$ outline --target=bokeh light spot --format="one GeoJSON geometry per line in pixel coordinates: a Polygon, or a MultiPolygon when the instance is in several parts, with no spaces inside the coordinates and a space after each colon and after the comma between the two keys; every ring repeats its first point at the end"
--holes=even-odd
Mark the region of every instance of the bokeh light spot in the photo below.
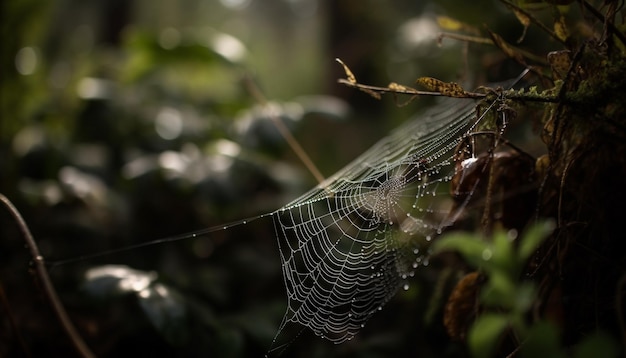
{"type": "Polygon", "coordinates": [[[38,58],[37,51],[32,47],[22,47],[17,53],[15,57],[15,65],[18,72],[22,75],[32,75],[36,71],[38,63],[38,58]]]}
{"type": "Polygon", "coordinates": [[[179,137],[181,135],[183,127],[183,123],[181,113],[176,109],[168,107],[164,107],[157,115],[155,121],[155,129],[158,135],[162,138],[168,140],[172,140],[179,137]]]}
{"type": "Polygon", "coordinates": [[[180,32],[176,29],[169,27],[160,32],[159,38],[159,45],[166,50],[170,50],[176,48],[180,44],[181,38],[180,32]]]}

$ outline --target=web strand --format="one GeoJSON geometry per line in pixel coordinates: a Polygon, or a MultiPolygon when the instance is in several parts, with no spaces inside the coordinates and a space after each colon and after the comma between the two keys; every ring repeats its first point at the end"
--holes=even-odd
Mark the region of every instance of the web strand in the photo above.
{"type": "Polygon", "coordinates": [[[98,252],[98,253],[83,255],[69,259],[46,261],[46,264],[51,270],[58,266],[107,256],[138,249],[161,244],[174,242],[203,237],[211,233],[229,229],[237,226],[244,225],[265,217],[271,216],[275,213],[267,213],[252,217],[231,222],[227,224],[219,225],[214,226],[188,233],[131,245],[116,249],[98,252]]]}
{"type": "Polygon", "coordinates": [[[463,207],[453,210],[449,184],[455,173],[455,152],[466,136],[474,131],[488,113],[495,112],[496,101],[485,107],[477,118],[475,99],[444,99],[436,106],[395,130],[351,163],[300,197],[276,211],[182,235],[161,239],[73,259],[49,262],[50,267],[160,244],[195,238],[249,223],[270,216],[274,224],[288,303],[285,314],[268,353],[272,355],[282,352],[307,328],[319,336],[340,344],[353,338],[376,312],[380,311],[401,287],[407,287],[407,280],[419,266],[428,264],[428,249],[433,238],[454,222],[463,207]]]}
{"type": "MultiPolygon", "coordinates": [[[[464,99],[449,99],[397,129],[347,166],[298,199],[288,204],[273,214],[288,302],[287,310],[269,353],[279,352],[295,338],[287,331],[287,327],[295,324],[307,327],[317,335],[336,343],[352,339],[371,317],[385,305],[419,265],[425,263],[430,240],[451,223],[449,195],[449,183],[454,173],[453,153],[464,136],[473,130],[482,119],[475,116],[476,101],[464,99]]],[[[484,112],[490,112],[493,103],[484,112]]]]}

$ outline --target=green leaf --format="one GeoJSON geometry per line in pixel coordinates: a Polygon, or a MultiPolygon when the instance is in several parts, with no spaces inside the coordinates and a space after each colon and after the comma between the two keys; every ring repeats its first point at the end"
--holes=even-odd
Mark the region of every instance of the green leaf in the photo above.
{"type": "Polygon", "coordinates": [[[529,310],[533,304],[536,297],[534,284],[530,282],[523,282],[517,284],[516,288],[515,297],[515,309],[522,314],[529,310]]]}
{"type": "Polygon", "coordinates": [[[509,321],[506,315],[488,313],[479,317],[471,328],[468,337],[468,343],[472,356],[479,358],[485,358],[493,356],[496,347],[509,321]]]}
{"type": "Polygon", "coordinates": [[[503,308],[512,309],[516,299],[516,284],[514,280],[505,273],[501,271],[496,270],[489,273],[487,282],[481,293],[481,302],[491,306],[498,306],[503,308]]]}
{"type": "Polygon", "coordinates": [[[485,242],[479,237],[473,234],[458,232],[453,232],[441,238],[433,244],[433,253],[439,253],[445,251],[456,251],[460,253],[469,264],[477,267],[482,266],[483,261],[483,252],[487,249],[489,249],[489,244],[485,242]]]}
{"type": "Polygon", "coordinates": [[[493,240],[493,256],[492,260],[494,265],[501,270],[505,271],[512,276],[517,276],[516,270],[519,265],[514,254],[513,245],[506,232],[502,231],[499,231],[495,233],[493,240]]]}
{"type": "Polygon", "coordinates": [[[566,357],[560,346],[560,341],[558,328],[548,322],[537,322],[531,327],[526,340],[522,346],[521,353],[522,358],[551,357],[557,358],[566,357]]]}
{"type": "Polygon", "coordinates": [[[611,358],[618,357],[618,347],[615,341],[605,334],[603,333],[597,333],[588,337],[584,340],[576,347],[574,355],[575,358],[611,358]]]}
{"type": "Polygon", "coordinates": [[[536,251],[539,246],[548,235],[551,234],[554,229],[554,221],[544,221],[531,226],[526,230],[524,234],[520,243],[519,248],[518,254],[521,261],[525,261],[536,251]]]}

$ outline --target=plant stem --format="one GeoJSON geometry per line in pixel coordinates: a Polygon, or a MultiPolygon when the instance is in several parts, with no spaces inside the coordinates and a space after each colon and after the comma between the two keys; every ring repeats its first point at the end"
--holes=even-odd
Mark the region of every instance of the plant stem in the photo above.
{"type": "Polygon", "coordinates": [[[52,306],[53,309],[70,340],[75,348],[82,357],[95,357],[83,340],[72,323],[53,286],[50,279],[44,263],[44,259],[40,252],[36,243],[26,223],[19,212],[7,197],[0,193],[0,200],[5,206],[17,224],[30,251],[34,263],[35,273],[42,285],[44,292],[52,306]]]}

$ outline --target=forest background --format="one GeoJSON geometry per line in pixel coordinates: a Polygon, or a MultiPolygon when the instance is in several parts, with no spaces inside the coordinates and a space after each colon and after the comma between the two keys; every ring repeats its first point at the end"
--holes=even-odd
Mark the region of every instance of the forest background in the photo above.
{"type": "MultiPolygon", "coordinates": [[[[424,98],[401,107],[390,97],[380,101],[336,83],[345,73],[333,60],[340,57],[363,83],[383,85],[393,81],[410,85],[421,75],[473,86],[516,77],[525,68],[495,46],[444,39],[438,42],[444,16],[480,28],[487,28],[513,44],[525,30],[519,20],[501,1],[359,1],[283,0],[159,1],[65,1],[45,2],[26,0],[2,3],[0,162],[0,191],[13,201],[23,215],[47,260],[51,262],[102,252],[274,211],[317,184],[277,130],[249,89],[256,84],[324,176],[329,176],[356,157],[382,136],[434,100],[424,98]]],[[[259,356],[266,352],[287,306],[272,220],[260,220],[250,224],[212,233],[208,237],[159,245],[53,266],[51,278],[82,336],[98,356],[207,356],[259,356]],[[156,291],[160,285],[172,292],[167,298],[143,299],[131,290],[115,290],[110,282],[88,279],[86,271],[117,264],[128,275],[147,280],[156,291]]],[[[458,356],[464,352],[461,344],[450,342],[440,318],[443,305],[438,279],[441,269],[424,269],[415,279],[410,290],[401,293],[352,341],[338,346],[304,333],[288,350],[294,354],[318,357],[458,356]]],[[[3,308],[1,356],[26,351],[33,355],[66,356],[74,354],[30,271],[30,258],[10,217],[2,214],[0,257],[3,308]]],[[[542,55],[558,46],[541,31],[531,26],[520,45],[542,55]]],[[[534,155],[543,155],[535,134],[522,133],[515,139],[534,155]]]]}

